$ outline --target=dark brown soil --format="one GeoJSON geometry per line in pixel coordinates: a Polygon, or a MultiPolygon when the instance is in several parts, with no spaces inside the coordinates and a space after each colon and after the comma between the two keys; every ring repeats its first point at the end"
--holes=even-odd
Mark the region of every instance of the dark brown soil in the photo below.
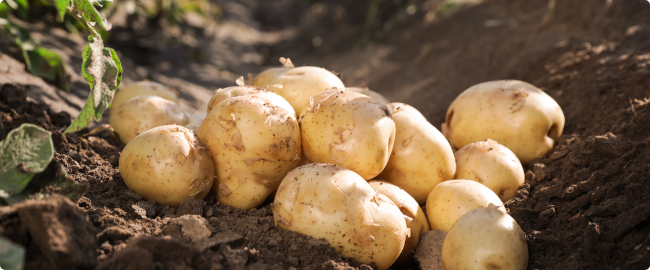
{"type": "MultiPolygon", "coordinates": [[[[241,55],[256,53],[266,65],[275,65],[279,56],[290,56],[296,64],[319,65],[342,73],[347,86],[368,86],[394,100],[414,105],[437,127],[443,122],[447,107],[458,94],[473,84],[496,79],[520,79],[541,87],[561,105],[567,119],[564,134],[550,155],[525,166],[527,182],[505,206],[527,234],[530,257],[528,269],[647,269],[650,265],[650,106],[650,7],[646,0],[595,0],[555,1],[555,9],[549,10],[549,0],[490,0],[462,7],[444,14],[432,11],[440,1],[415,1],[417,12],[405,17],[384,39],[372,40],[370,47],[356,47],[358,38],[364,35],[363,16],[369,1],[358,6],[342,4],[349,13],[347,18],[337,13],[337,1],[323,1],[318,10],[313,4],[292,5],[293,1],[261,2],[251,0],[239,2],[221,1],[226,22],[235,21],[266,33],[266,39],[290,28],[296,34],[274,43],[259,37],[256,44],[240,44],[222,35],[215,39],[208,55],[221,55],[200,65],[229,71],[214,78],[196,73],[191,58],[178,67],[190,71],[174,77],[174,71],[160,68],[163,62],[174,62],[179,56],[164,58],[174,47],[124,49],[129,43],[116,43],[118,50],[129,68],[138,71],[125,74],[128,80],[150,79],[174,83],[196,108],[201,100],[199,92],[225,85],[229,79],[262,69],[258,63],[241,61],[221,54],[241,55]],[[149,63],[134,56],[143,51],[161,59],[149,63]],[[323,40],[320,46],[313,46],[313,37],[323,40]],[[291,16],[281,17],[285,10],[292,10],[291,16]]],[[[0,208],[0,234],[27,248],[27,269],[367,269],[371,267],[339,256],[322,241],[279,229],[274,226],[269,201],[258,209],[244,211],[218,204],[210,197],[201,201],[187,201],[178,209],[148,203],[125,186],[117,166],[121,148],[105,134],[84,138],[74,134],[63,137],[60,133],[72,120],[68,113],[54,111],[34,95],[34,87],[24,84],[3,84],[0,89],[0,139],[4,139],[9,131],[23,123],[33,123],[52,131],[56,150],[55,159],[64,165],[70,177],[76,181],[90,184],[90,189],[75,207],[69,200],[54,196],[42,202],[0,208]]],[[[14,74],[2,69],[3,57],[16,57],[15,49],[0,47],[0,83],[4,74],[14,74]]],[[[83,94],[83,85],[79,83],[72,89],[83,94]]],[[[115,31],[127,35],[132,30],[119,28],[115,31]]]]}

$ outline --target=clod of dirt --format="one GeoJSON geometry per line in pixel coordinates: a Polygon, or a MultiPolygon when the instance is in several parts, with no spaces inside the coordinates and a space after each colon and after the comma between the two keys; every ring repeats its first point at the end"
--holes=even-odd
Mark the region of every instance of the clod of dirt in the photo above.
{"type": "Polygon", "coordinates": [[[180,235],[184,239],[191,242],[195,242],[201,239],[206,238],[210,236],[214,230],[207,220],[199,216],[195,215],[189,215],[180,217],[174,220],[163,229],[164,233],[173,237],[177,239],[179,235],[176,233],[180,230],[180,235]]]}
{"type": "Polygon", "coordinates": [[[177,216],[192,215],[197,215],[202,216],[203,214],[203,207],[207,204],[202,200],[201,200],[191,197],[189,197],[189,198],[183,201],[180,205],[177,212],[177,216]]]}
{"type": "Polygon", "coordinates": [[[131,206],[134,210],[136,214],[137,214],[142,218],[150,217],[154,217],[155,215],[155,201],[148,201],[150,202],[143,201],[139,201],[131,206]]]}
{"type": "Polygon", "coordinates": [[[166,269],[185,269],[206,270],[210,269],[210,260],[195,248],[175,240],[161,238],[148,236],[141,236],[131,240],[127,243],[126,247],[110,259],[100,264],[97,270],[133,270],[166,269]]]}
{"type": "Polygon", "coordinates": [[[28,252],[26,269],[29,267],[29,262],[35,259],[32,257],[41,255],[49,261],[50,269],[94,269],[97,262],[97,257],[95,250],[97,243],[94,229],[91,223],[87,221],[87,216],[68,198],[55,194],[48,198],[36,201],[29,201],[12,206],[16,211],[23,228],[25,236],[21,237],[14,235],[9,237],[13,240],[19,238],[32,240],[21,243],[29,250],[39,249],[40,252],[28,252]]]}
{"type": "Polygon", "coordinates": [[[419,263],[422,270],[439,270],[443,269],[441,260],[442,248],[447,232],[440,230],[431,230],[421,235],[420,243],[418,245],[416,249],[414,257],[419,263]]]}

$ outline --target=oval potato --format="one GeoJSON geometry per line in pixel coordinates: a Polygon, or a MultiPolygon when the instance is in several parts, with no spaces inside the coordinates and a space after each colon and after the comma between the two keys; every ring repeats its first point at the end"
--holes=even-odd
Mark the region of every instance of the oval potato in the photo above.
{"type": "Polygon", "coordinates": [[[274,68],[269,68],[260,73],[254,78],[253,82],[253,86],[261,87],[264,88],[268,88],[269,82],[271,81],[278,76],[286,72],[288,70],[284,67],[272,67],[274,68]]]}
{"type": "Polygon", "coordinates": [[[317,67],[305,66],[291,69],[269,82],[269,90],[278,94],[288,101],[297,113],[300,114],[306,108],[310,106],[310,99],[319,93],[328,89],[336,88],[342,91],[345,87],[342,81],[333,73],[325,69],[317,67]]]}
{"type": "Polygon", "coordinates": [[[127,144],[138,135],[152,128],[164,125],[173,124],[184,125],[188,124],[189,119],[183,110],[175,103],[166,99],[156,96],[145,95],[134,97],[128,100],[113,110],[108,122],[114,129],[115,133],[117,133],[121,142],[127,144]]]}
{"type": "Polygon", "coordinates": [[[133,97],[145,95],[158,96],[178,104],[178,92],[171,88],[159,83],[150,81],[142,81],[133,83],[121,88],[116,93],[111,104],[111,108],[118,108],[122,104],[133,97]]]}
{"type": "Polygon", "coordinates": [[[268,90],[259,87],[251,86],[234,86],[215,90],[214,94],[208,103],[208,112],[213,108],[219,103],[230,98],[239,96],[254,95],[267,99],[273,102],[275,106],[281,107],[287,110],[296,115],[296,113],[292,106],[283,98],[277,94],[268,90]]]}

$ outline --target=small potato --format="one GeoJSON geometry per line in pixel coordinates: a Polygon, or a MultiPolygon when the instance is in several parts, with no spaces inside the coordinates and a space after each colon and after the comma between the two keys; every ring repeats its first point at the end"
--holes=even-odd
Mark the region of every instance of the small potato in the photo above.
{"type": "Polygon", "coordinates": [[[111,108],[118,108],[121,104],[134,97],[139,96],[145,95],[158,96],[178,104],[178,93],[177,91],[162,84],[154,82],[148,81],[140,81],[123,87],[116,93],[112,102],[111,108]]]}
{"type": "Polygon", "coordinates": [[[336,88],[342,91],[345,87],[342,81],[333,73],[323,68],[308,66],[304,66],[291,69],[269,82],[269,90],[278,94],[287,100],[299,115],[305,108],[310,107],[310,99],[319,93],[328,89],[336,88]]]}
{"type": "Polygon", "coordinates": [[[412,196],[419,204],[423,205],[434,186],[444,181],[453,179],[456,172],[456,166],[452,149],[445,137],[433,126],[427,120],[417,109],[402,103],[391,103],[388,107],[392,112],[396,128],[395,143],[389,160],[385,168],[378,177],[402,188],[412,196]]]}
{"type": "Polygon", "coordinates": [[[216,90],[214,94],[208,103],[208,112],[213,108],[219,103],[225,100],[233,97],[249,95],[255,95],[269,100],[273,102],[275,106],[281,107],[296,115],[296,113],[291,105],[283,98],[277,94],[266,89],[261,88],[253,86],[247,86],[244,85],[240,86],[236,86],[224,88],[216,90]]]}
{"type": "Polygon", "coordinates": [[[403,248],[408,230],[403,216],[398,207],[387,197],[374,191],[366,181],[354,172],[332,164],[316,163],[299,167],[287,174],[277,191],[273,207],[274,220],[278,227],[294,231],[311,236],[317,239],[324,239],[342,256],[353,258],[363,263],[375,263],[379,270],[387,269],[397,259],[403,248]]]}
{"type": "Polygon", "coordinates": [[[485,186],[477,182],[469,180],[451,180],[440,183],[433,188],[427,199],[426,206],[426,212],[431,230],[439,230],[448,231],[457,220],[466,213],[473,209],[481,207],[486,207],[490,204],[494,204],[505,213],[505,208],[497,195],[491,190],[485,186]]]}
{"type": "Polygon", "coordinates": [[[471,87],[459,95],[449,107],[446,117],[446,122],[443,126],[443,132],[454,148],[458,149],[470,143],[490,139],[494,140],[512,150],[523,164],[527,164],[535,159],[546,156],[551,151],[554,144],[562,134],[565,122],[564,115],[559,105],[548,95],[536,87],[525,82],[514,80],[504,80],[481,83],[471,87]]]}
{"type": "Polygon", "coordinates": [[[477,181],[494,191],[500,198],[504,202],[514,197],[519,187],[524,184],[525,176],[523,168],[521,164],[514,153],[504,146],[494,141],[488,140],[469,144],[458,150],[455,154],[457,168],[456,175],[456,179],[465,179],[477,181]]]}
{"type": "Polygon", "coordinates": [[[355,92],[342,90],[328,90],[320,93],[314,97],[315,103],[304,111],[300,119],[303,150],[306,157],[313,162],[322,162],[335,164],[351,170],[357,173],[367,180],[374,179],[385,167],[393,147],[395,135],[395,124],[391,118],[391,113],[386,107],[369,97],[355,92]]]}
{"type": "Polygon", "coordinates": [[[273,67],[275,68],[271,68],[267,69],[260,73],[254,78],[253,85],[254,86],[265,88],[268,88],[269,82],[271,81],[278,76],[286,72],[288,68],[282,67],[273,67]]]}
{"type": "Polygon", "coordinates": [[[392,266],[401,265],[407,265],[413,262],[413,257],[415,249],[420,241],[420,235],[430,230],[427,218],[415,199],[405,191],[399,187],[390,183],[383,181],[373,180],[368,182],[375,191],[388,197],[392,202],[396,204],[402,213],[405,219],[407,228],[410,230],[410,234],[407,238],[403,249],[399,257],[392,266]]]}
{"type": "Polygon", "coordinates": [[[166,99],[156,96],[143,95],[145,96],[137,96],[130,99],[114,109],[109,119],[109,123],[118,135],[122,143],[127,144],[138,135],[154,127],[170,124],[186,125],[189,121],[188,117],[182,109],[175,103],[166,99]]]}
{"type": "Polygon", "coordinates": [[[345,90],[347,90],[363,94],[369,96],[384,105],[391,103],[391,102],[382,95],[374,91],[373,91],[366,87],[365,88],[357,87],[349,87],[345,90]]]}
{"type": "Polygon", "coordinates": [[[489,269],[512,270],[527,270],[529,255],[525,234],[515,220],[509,215],[499,210],[495,207],[481,207],[470,211],[460,218],[449,231],[444,241],[442,249],[442,261],[443,269],[449,270],[454,269],[489,269]]]}
{"type": "Polygon", "coordinates": [[[301,149],[300,129],[294,114],[280,107],[276,106],[269,100],[253,95],[234,97],[219,103],[211,110],[199,128],[198,135],[206,144],[213,157],[216,170],[217,178],[212,190],[219,202],[228,205],[242,209],[249,209],[259,206],[278,186],[287,173],[298,166],[302,154],[301,149]]]}
{"type": "Polygon", "coordinates": [[[155,200],[158,204],[177,207],[181,202],[190,197],[201,199],[205,198],[209,192],[214,180],[214,165],[210,154],[201,140],[190,130],[184,127],[176,125],[165,125],[150,129],[134,138],[122,151],[119,161],[120,174],[128,187],[147,200],[155,200]]]}

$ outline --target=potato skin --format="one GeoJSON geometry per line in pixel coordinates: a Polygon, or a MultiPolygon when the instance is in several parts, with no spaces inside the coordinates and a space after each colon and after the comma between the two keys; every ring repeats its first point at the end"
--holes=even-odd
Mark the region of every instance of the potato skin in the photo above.
{"type": "Polygon", "coordinates": [[[386,107],[369,97],[352,91],[330,89],[322,92],[315,96],[313,105],[304,110],[300,118],[302,140],[304,154],[312,162],[321,162],[335,164],[351,170],[357,173],[367,180],[372,179],[382,171],[388,161],[393,146],[395,135],[395,126],[390,112],[386,107]]]}
{"type": "Polygon", "coordinates": [[[419,204],[424,205],[429,194],[433,187],[444,181],[453,179],[456,172],[456,164],[452,148],[444,136],[432,125],[426,119],[419,111],[411,106],[401,103],[391,103],[388,107],[392,112],[396,128],[395,143],[389,160],[385,168],[378,177],[402,188],[412,196],[419,204]]]}
{"type": "Polygon", "coordinates": [[[413,257],[416,248],[420,241],[420,235],[430,230],[427,218],[415,199],[404,190],[397,186],[385,181],[372,180],[368,182],[375,191],[388,197],[392,202],[396,204],[404,216],[407,228],[410,230],[410,234],[406,239],[403,250],[393,266],[402,265],[407,265],[414,262],[413,257]]]}
{"type": "Polygon", "coordinates": [[[380,103],[384,105],[390,104],[391,102],[382,95],[374,91],[373,91],[366,87],[365,88],[357,87],[347,87],[346,90],[355,92],[363,94],[368,96],[374,99],[380,103]]]}
{"type": "Polygon", "coordinates": [[[153,128],[141,134],[134,139],[123,149],[119,161],[120,173],[126,185],[147,200],[154,200],[159,204],[177,207],[184,200],[190,197],[201,199],[205,198],[209,192],[214,180],[214,167],[212,159],[203,142],[190,130],[184,127],[176,125],[165,125],[153,128]]]}
{"type": "Polygon", "coordinates": [[[457,220],[466,213],[473,209],[481,207],[486,207],[492,204],[496,206],[505,213],[505,208],[499,197],[491,190],[485,186],[477,182],[469,180],[449,180],[436,185],[432,190],[427,199],[426,206],[426,212],[431,230],[439,230],[448,231],[457,220]]]}
{"type": "Polygon", "coordinates": [[[112,113],[109,119],[109,123],[114,129],[119,136],[122,143],[127,144],[138,135],[154,127],[171,124],[185,125],[189,123],[189,119],[185,113],[176,103],[157,96],[142,95],[134,97],[128,100],[115,109],[112,113]]]}
{"type": "Polygon", "coordinates": [[[287,173],[298,166],[302,152],[301,148],[300,129],[294,115],[283,108],[274,105],[271,101],[253,95],[234,97],[219,103],[210,112],[199,128],[198,136],[202,138],[213,157],[217,177],[212,190],[219,202],[241,209],[248,209],[259,206],[278,186],[287,173]]]}
{"type": "Polygon", "coordinates": [[[515,220],[507,214],[493,207],[481,207],[470,211],[459,219],[449,231],[444,241],[442,249],[442,261],[443,269],[449,270],[454,269],[489,269],[512,270],[527,270],[529,255],[525,234],[515,220]]]}
{"type": "Polygon", "coordinates": [[[524,184],[525,176],[523,168],[521,164],[514,153],[504,146],[494,141],[488,140],[469,144],[458,150],[455,154],[457,167],[456,176],[457,179],[465,179],[477,181],[494,191],[500,198],[504,202],[514,197],[519,187],[524,184]]]}
{"type": "Polygon", "coordinates": [[[319,93],[328,89],[336,88],[342,91],[345,87],[341,80],[331,72],[325,69],[317,67],[305,66],[291,69],[284,73],[278,76],[268,83],[270,90],[278,94],[287,100],[299,115],[305,108],[310,107],[310,97],[314,97],[319,93]]]}
{"type": "Polygon", "coordinates": [[[564,127],[565,119],[561,108],[551,97],[536,87],[525,82],[514,80],[506,80],[481,83],[471,87],[459,95],[449,107],[446,118],[446,122],[443,126],[443,131],[453,147],[458,149],[470,143],[490,139],[494,140],[512,150],[523,164],[527,164],[536,159],[547,155],[561,135],[564,127]]]}
{"type": "Polygon", "coordinates": [[[122,88],[116,93],[112,102],[111,108],[118,108],[122,104],[128,100],[134,97],[143,95],[147,95],[158,96],[178,104],[178,93],[177,91],[162,84],[156,82],[148,81],[140,81],[126,86],[122,88]]]}
{"type": "Polygon", "coordinates": [[[294,231],[311,236],[317,239],[324,239],[343,256],[353,258],[363,263],[375,262],[379,270],[387,269],[398,257],[403,248],[407,232],[405,220],[398,207],[387,197],[374,191],[366,181],[354,172],[332,164],[316,163],[298,167],[287,174],[277,191],[273,207],[274,219],[278,227],[294,231]]]}
{"type": "Polygon", "coordinates": [[[260,73],[254,78],[253,85],[254,86],[265,88],[268,88],[269,82],[271,81],[278,76],[286,72],[288,70],[284,67],[273,67],[275,68],[270,68],[265,70],[260,73]]]}
{"type": "Polygon", "coordinates": [[[219,103],[225,100],[233,97],[249,95],[255,95],[269,100],[273,102],[277,106],[281,107],[287,110],[296,115],[296,113],[292,106],[283,98],[277,94],[266,89],[258,87],[252,86],[234,86],[215,90],[214,94],[208,103],[208,112],[213,108],[219,103]]]}

